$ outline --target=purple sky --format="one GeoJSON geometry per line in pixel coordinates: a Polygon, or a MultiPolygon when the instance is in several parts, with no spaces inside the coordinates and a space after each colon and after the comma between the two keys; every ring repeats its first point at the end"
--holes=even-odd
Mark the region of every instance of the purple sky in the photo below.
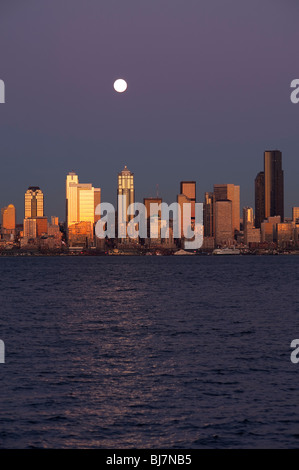
{"type": "Polygon", "coordinates": [[[299,76],[298,55],[299,33],[299,5],[297,0],[107,0],[0,0],[0,77],[6,84],[6,105],[0,105],[0,206],[15,203],[19,222],[23,219],[24,193],[29,185],[39,185],[44,192],[46,216],[57,215],[64,221],[65,197],[65,177],[68,171],[77,171],[80,181],[102,188],[102,200],[115,203],[117,174],[126,164],[135,174],[136,200],[143,202],[143,197],[156,195],[156,187],[166,202],[174,202],[179,189],[179,182],[184,179],[197,181],[198,201],[202,200],[205,191],[213,190],[213,183],[232,183],[241,185],[241,206],[254,204],[254,178],[263,168],[263,152],[267,149],[280,149],[283,153],[283,167],[285,171],[285,189],[286,215],[290,215],[292,206],[299,205],[298,175],[299,171],[299,106],[290,102],[290,82],[299,76]],[[118,95],[113,89],[114,80],[120,77],[128,81],[128,91],[118,95]]]}

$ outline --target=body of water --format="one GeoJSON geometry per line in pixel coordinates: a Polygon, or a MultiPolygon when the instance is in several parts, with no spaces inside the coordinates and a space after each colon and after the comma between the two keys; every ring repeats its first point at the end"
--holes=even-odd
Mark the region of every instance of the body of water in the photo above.
{"type": "Polygon", "coordinates": [[[214,256],[150,257],[117,256],[113,257],[64,257],[0,258],[0,337],[5,343],[6,351],[5,364],[0,364],[0,448],[7,448],[170,448],[186,449],[199,448],[293,448],[299,445],[298,365],[290,361],[290,342],[299,336],[299,256],[276,256],[218,257],[214,256]]]}

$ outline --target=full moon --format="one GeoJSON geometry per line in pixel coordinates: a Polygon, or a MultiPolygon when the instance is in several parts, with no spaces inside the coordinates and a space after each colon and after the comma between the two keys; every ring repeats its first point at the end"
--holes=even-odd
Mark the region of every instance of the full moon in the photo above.
{"type": "Polygon", "coordinates": [[[114,89],[119,93],[120,93],[124,92],[127,88],[127,84],[125,80],[121,79],[117,79],[114,83],[114,89]]]}

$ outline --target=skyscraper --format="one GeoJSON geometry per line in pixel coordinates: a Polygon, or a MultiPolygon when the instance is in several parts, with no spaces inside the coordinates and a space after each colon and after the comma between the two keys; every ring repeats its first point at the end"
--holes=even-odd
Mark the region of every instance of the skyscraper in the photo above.
{"type": "Polygon", "coordinates": [[[69,172],[66,179],[66,224],[67,228],[73,223],[77,223],[77,190],[76,186],[79,182],[78,175],[74,172],[69,172]]]}
{"type": "Polygon", "coordinates": [[[264,151],[264,163],[265,185],[265,218],[271,217],[280,216],[283,223],[284,219],[284,177],[282,167],[282,153],[277,150],[273,151],[264,151]]]}
{"type": "Polygon", "coordinates": [[[15,230],[16,223],[15,206],[11,204],[1,209],[1,217],[2,233],[7,233],[15,230]]]}
{"type": "Polygon", "coordinates": [[[44,198],[43,193],[38,186],[30,186],[26,192],[25,195],[25,218],[43,217],[44,215],[44,198]]]}
{"type": "Polygon", "coordinates": [[[245,227],[248,225],[253,226],[254,222],[253,215],[253,209],[250,207],[244,207],[243,210],[243,228],[245,231],[245,227]]]}
{"type": "Polygon", "coordinates": [[[91,183],[83,184],[79,183],[78,174],[71,172],[67,175],[66,184],[66,205],[67,227],[76,223],[83,222],[89,222],[93,225],[98,218],[95,215],[95,208],[101,201],[101,188],[94,188],[91,183]]]}
{"type": "Polygon", "coordinates": [[[156,197],[149,197],[144,199],[144,205],[146,209],[147,225],[147,237],[150,238],[151,232],[155,234],[155,238],[158,240],[161,240],[161,210],[157,209],[157,204],[159,207],[162,203],[162,198],[156,197]]]}
{"type": "Polygon", "coordinates": [[[133,204],[135,199],[134,192],[134,174],[128,169],[126,165],[123,170],[118,174],[118,187],[117,191],[118,201],[118,214],[119,220],[123,223],[127,223],[134,215],[128,215],[128,207],[133,204]],[[119,198],[119,196],[124,196],[123,198],[119,198]]]}
{"type": "Polygon", "coordinates": [[[270,217],[280,216],[283,223],[284,219],[284,174],[282,168],[282,153],[277,150],[273,151],[264,151],[264,171],[259,173],[258,174],[255,180],[255,226],[259,229],[261,226],[262,222],[270,217]]]}
{"type": "Polygon", "coordinates": [[[263,221],[264,221],[265,217],[265,176],[264,172],[260,172],[256,177],[255,182],[255,226],[256,228],[260,228],[263,221]]]}
{"type": "Polygon", "coordinates": [[[233,212],[233,202],[230,200],[221,200],[216,201],[215,208],[216,217],[215,234],[215,239],[216,245],[224,245],[229,246],[233,244],[233,226],[232,222],[233,218],[232,216],[233,212]]]}
{"type": "MultiPolygon", "coordinates": [[[[224,201],[230,200],[232,203],[232,225],[233,233],[236,231],[240,231],[240,187],[233,184],[215,184],[214,187],[215,201],[224,201]]],[[[216,223],[217,224],[217,219],[216,223]]]]}
{"type": "Polygon", "coordinates": [[[77,173],[71,172],[67,175],[66,182],[66,222],[68,238],[74,245],[78,240],[81,244],[82,240],[87,240],[91,241],[93,238],[93,233],[94,223],[101,217],[95,215],[96,206],[101,202],[101,188],[94,188],[91,183],[84,184],[80,183],[77,173]],[[84,230],[86,232],[86,236],[84,239],[84,230]]]}
{"type": "Polygon", "coordinates": [[[215,235],[215,196],[213,192],[206,192],[205,195],[205,199],[203,209],[204,236],[207,237],[214,237],[215,235]]]}

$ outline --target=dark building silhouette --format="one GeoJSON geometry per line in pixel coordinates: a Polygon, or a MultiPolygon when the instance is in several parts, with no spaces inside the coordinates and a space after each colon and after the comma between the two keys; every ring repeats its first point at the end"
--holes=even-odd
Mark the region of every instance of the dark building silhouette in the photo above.
{"type": "Polygon", "coordinates": [[[271,217],[280,216],[283,223],[284,219],[284,177],[282,167],[282,153],[277,150],[273,151],[264,151],[264,163],[265,185],[265,218],[271,217]]]}
{"type": "Polygon", "coordinates": [[[206,192],[205,195],[205,199],[203,209],[204,236],[207,237],[214,237],[215,235],[215,196],[213,192],[206,192]]]}
{"type": "Polygon", "coordinates": [[[261,228],[261,225],[265,218],[265,181],[264,172],[260,172],[256,177],[255,182],[255,227],[257,228],[261,228]]]}
{"type": "Polygon", "coordinates": [[[282,153],[277,150],[273,151],[264,151],[264,171],[259,173],[258,174],[255,180],[255,227],[260,228],[262,222],[270,217],[280,216],[283,223],[284,219],[284,174],[282,168],[282,153]]]}

